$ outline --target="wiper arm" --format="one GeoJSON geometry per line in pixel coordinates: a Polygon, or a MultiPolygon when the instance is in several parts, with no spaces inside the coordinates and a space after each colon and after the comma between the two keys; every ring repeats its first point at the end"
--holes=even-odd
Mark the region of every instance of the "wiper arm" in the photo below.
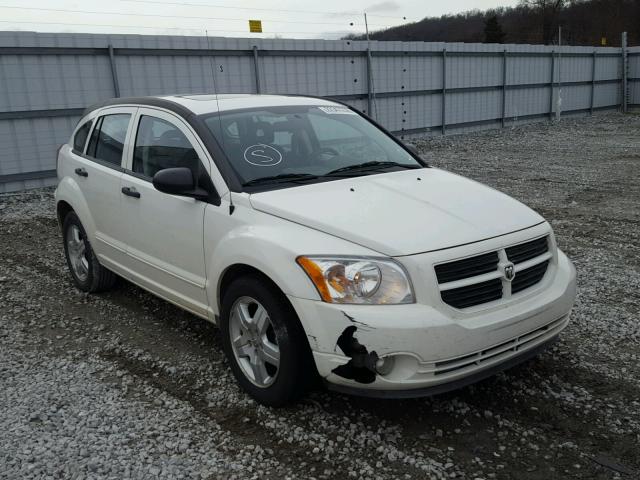
{"type": "Polygon", "coordinates": [[[319,177],[316,175],[305,173],[288,173],[286,174],[281,174],[272,176],[262,177],[256,178],[248,181],[242,184],[242,186],[251,186],[272,183],[292,182],[312,180],[319,177]]]}
{"type": "Polygon", "coordinates": [[[343,167],[328,172],[325,176],[329,176],[342,173],[352,172],[356,172],[372,170],[378,170],[391,167],[399,167],[409,169],[414,169],[423,168],[419,165],[415,165],[401,164],[396,162],[388,161],[381,162],[379,161],[371,161],[360,164],[356,164],[343,167]]]}
{"type": "Polygon", "coordinates": [[[322,178],[335,176],[340,177],[343,173],[347,174],[353,172],[373,171],[393,167],[397,167],[409,169],[423,168],[418,165],[410,165],[393,162],[388,162],[372,161],[368,162],[339,168],[322,175],[318,175],[306,173],[290,173],[256,178],[248,181],[241,185],[245,187],[272,183],[301,182],[322,178]]]}

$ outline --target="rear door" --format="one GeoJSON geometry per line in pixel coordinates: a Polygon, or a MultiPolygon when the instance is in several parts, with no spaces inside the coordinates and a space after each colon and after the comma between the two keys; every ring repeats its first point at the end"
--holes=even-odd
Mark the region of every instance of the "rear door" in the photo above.
{"type": "Polygon", "coordinates": [[[93,221],[93,248],[101,262],[108,266],[119,265],[126,260],[126,247],[123,241],[125,226],[122,220],[120,185],[124,163],[127,153],[127,139],[132,126],[132,120],[136,111],[136,107],[116,107],[101,110],[93,120],[89,137],[84,151],[72,150],[75,162],[74,175],[86,201],[93,221]]]}
{"type": "Polygon", "coordinates": [[[157,171],[173,167],[186,167],[191,169],[195,178],[209,175],[211,167],[204,149],[188,125],[177,116],[167,111],[141,107],[138,111],[131,140],[131,154],[122,179],[122,218],[127,220],[126,241],[132,278],[141,285],[201,316],[207,316],[207,303],[205,285],[206,278],[203,241],[203,229],[204,215],[207,203],[193,199],[159,192],[152,186],[152,178],[157,171]]]}

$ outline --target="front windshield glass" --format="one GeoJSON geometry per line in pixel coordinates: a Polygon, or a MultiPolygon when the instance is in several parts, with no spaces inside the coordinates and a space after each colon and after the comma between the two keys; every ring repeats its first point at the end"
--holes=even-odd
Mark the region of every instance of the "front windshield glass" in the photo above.
{"type": "Polygon", "coordinates": [[[409,168],[422,168],[421,164],[387,135],[361,116],[344,106],[286,106],[239,110],[204,116],[204,121],[226,153],[234,169],[245,186],[259,184],[319,180],[364,175],[409,168]]]}

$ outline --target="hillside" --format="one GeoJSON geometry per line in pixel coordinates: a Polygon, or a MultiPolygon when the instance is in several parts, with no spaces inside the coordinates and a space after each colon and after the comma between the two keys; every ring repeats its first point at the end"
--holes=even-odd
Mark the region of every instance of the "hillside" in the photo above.
{"type": "MultiPolygon", "coordinates": [[[[630,45],[640,45],[640,0],[524,0],[519,6],[511,8],[502,8],[483,11],[476,10],[454,15],[448,15],[437,18],[429,16],[418,22],[403,25],[385,30],[373,32],[369,37],[373,40],[423,41],[557,44],[558,25],[562,26],[562,43],[574,45],[601,45],[602,38],[606,38],[606,46],[620,46],[621,32],[628,31],[630,45]]],[[[363,36],[350,36],[354,39],[363,39],[363,36]]]]}

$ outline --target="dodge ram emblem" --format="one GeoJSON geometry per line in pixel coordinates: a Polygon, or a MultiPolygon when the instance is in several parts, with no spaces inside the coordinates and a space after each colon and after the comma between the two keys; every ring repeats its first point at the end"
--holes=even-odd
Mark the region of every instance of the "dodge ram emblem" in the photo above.
{"type": "Polygon", "coordinates": [[[504,266],[504,276],[507,281],[512,281],[515,277],[515,269],[514,265],[511,263],[504,266]]]}

